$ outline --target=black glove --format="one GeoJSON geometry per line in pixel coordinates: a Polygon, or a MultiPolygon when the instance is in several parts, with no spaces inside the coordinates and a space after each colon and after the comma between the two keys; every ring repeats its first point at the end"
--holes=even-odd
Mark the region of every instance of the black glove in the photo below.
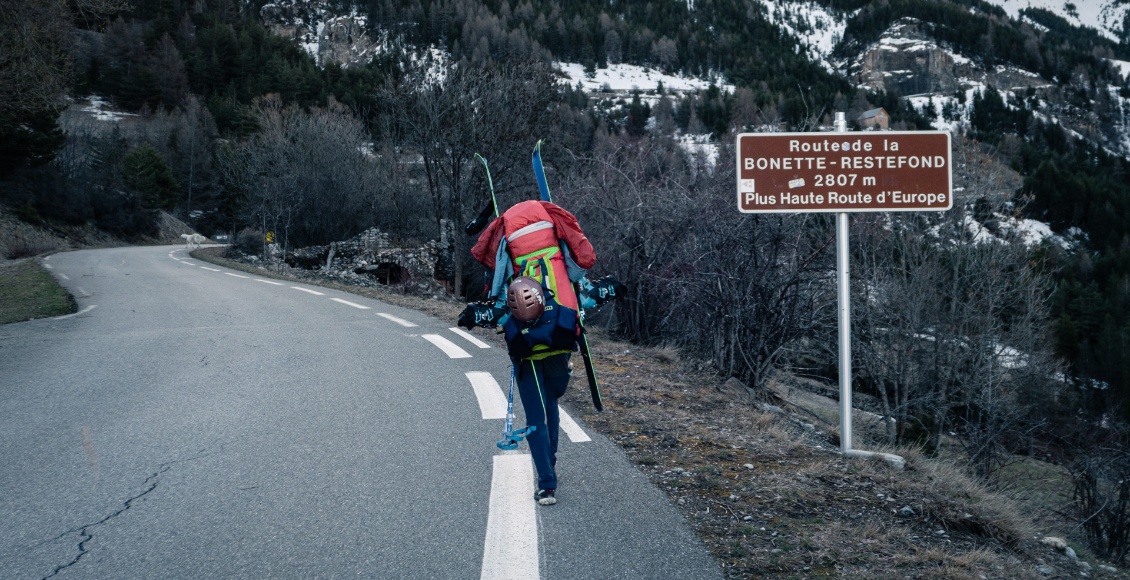
{"type": "Polygon", "coordinates": [[[472,221],[467,223],[464,227],[465,233],[470,236],[479,234],[490,222],[494,216],[494,208],[493,204],[488,204],[472,221]]]}
{"type": "Polygon", "coordinates": [[[582,281],[582,290],[587,300],[582,300],[583,306],[587,308],[599,308],[606,303],[623,295],[627,288],[614,277],[610,275],[593,282],[586,280],[582,281]]]}
{"type": "Polygon", "coordinates": [[[497,306],[494,302],[469,303],[462,312],[458,320],[457,325],[470,329],[476,326],[487,328],[494,328],[498,326],[501,318],[506,314],[506,310],[497,306]]]}

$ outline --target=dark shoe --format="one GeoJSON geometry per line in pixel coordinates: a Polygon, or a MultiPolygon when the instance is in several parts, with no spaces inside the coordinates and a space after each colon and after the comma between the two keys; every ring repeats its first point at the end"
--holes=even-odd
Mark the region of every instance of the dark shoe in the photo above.
{"type": "Polygon", "coordinates": [[[553,505],[557,502],[555,495],[555,489],[543,489],[535,493],[535,498],[539,505],[553,505]]]}

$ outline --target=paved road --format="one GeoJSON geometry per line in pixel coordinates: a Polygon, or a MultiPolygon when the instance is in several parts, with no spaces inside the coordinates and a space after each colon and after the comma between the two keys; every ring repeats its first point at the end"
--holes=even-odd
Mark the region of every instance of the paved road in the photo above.
{"type": "Polygon", "coordinates": [[[611,443],[581,425],[561,437],[559,505],[539,508],[532,500],[534,477],[524,446],[510,453],[497,450],[508,370],[505,353],[478,345],[450,329],[453,324],[363,297],[230,271],[188,258],[184,248],[169,246],[80,251],[53,255],[44,262],[79,302],[80,314],[0,327],[0,577],[13,579],[292,578],[719,578],[719,569],[679,515],[611,443]]]}

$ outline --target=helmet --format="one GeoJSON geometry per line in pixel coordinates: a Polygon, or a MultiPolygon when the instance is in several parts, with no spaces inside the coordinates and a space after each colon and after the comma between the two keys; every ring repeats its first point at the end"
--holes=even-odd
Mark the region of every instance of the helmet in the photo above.
{"type": "Polygon", "coordinates": [[[523,276],[515,279],[509,286],[507,292],[507,304],[512,315],[521,322],[529,322],[540,318],[545,308],[545,300],[541,284],[531,277],[523,276]]]}

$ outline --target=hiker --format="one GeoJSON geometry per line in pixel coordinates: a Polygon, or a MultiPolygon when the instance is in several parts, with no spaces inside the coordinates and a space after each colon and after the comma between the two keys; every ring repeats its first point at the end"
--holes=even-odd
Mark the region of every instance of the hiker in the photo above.
{"type": "MultiPolygon", "coordinates": [[[[494,272],[487,296],[495,300],[494,312],[505,312],[492,320],[503,327],[528,428],[526,437],[537,474],[536,499],[540,505],[556,504],[557,475],[555,469],[559,435],[558,399],[566,392],[570,377],[569,359],[581,334],[578,297],[573,286],[595,262],[595,252],[572,214],[549,201],[525,201],[515,205],[493,221],[481,234],[471,252],[473,257],[494,272]]],[[[464,314],[477,320],[470,307],[464,314]]]]}

